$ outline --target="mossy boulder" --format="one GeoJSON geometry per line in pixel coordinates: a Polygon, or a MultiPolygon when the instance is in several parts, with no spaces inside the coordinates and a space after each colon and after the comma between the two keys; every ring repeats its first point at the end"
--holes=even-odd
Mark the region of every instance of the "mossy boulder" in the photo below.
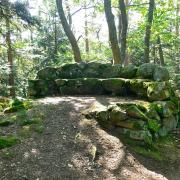
{"type": "Polygon", "coordinates": [[[127,79],[135,78],[136,77],[136,73],[138,68],[132,64],[130,64],[122,68],[121,75],[119,75],[123,78],[129,78],[127,79]]]}
{"type": "Polygon", "coordinates": [[[169,117],[163,118],[163,123],[162,123],[164,128],[165,128],[167,132],[169,132],[175,129],[176,129],[178,122],[178,118],[175,117],[175,116],[171,116],[169,117]]]}
{"type": "Polygon", "coordinates": [[[151,131],[145,130],[135,130],[123,128],[122,131],[122,133],[129,137],[130,138],[134,140],[138,140],[143,141],[148,145],[152,145],[153,141],[153,138],[151,133],[149,132],[151,131]]]}
{"type": "Polygon", "coordinates": [[[148,81],[143,79],[128,79],[130,80],[126,80],[127,93],[128,92],[130,94],[132,94],[142,98],[147,97],[147,87],[146,83],[148,83],[148,81]]]}
{"type": "Polygon", "coordinates": [[[122,66],[120,65],[119,65],[103,64],[99,66],[99,71],[101,79],[102,78],[119,78],[122,70],[122,66]]]}
{"type": "Polygon", "coordinates": [[[131,105],[133,106],[128,107],[126,110],[127,115],[131,117],[145,120],[148,120],[148,117],[135,105],[131,105]]]}
{"type": "Polygon", "coordinates": [[[116,122],[115,126],[117,126],[128,129],[137,130],[142,130],[144,128],[145,124],[145,122],[141,120],[137,119],[128,118],[127,120],[121,121],[116,122]]]}
{"type": "Polygon", "coordinates": [[[155,101],[157,102],[153,102],[153,105],[156,110],[162,118],[171,117],[174,115],[172,114],[178,114],[178,109],[176,105],[171,101],[155,101]]]}
{"type": "Polygon", "coordinates": [[[57,87],[55,81],[47,80],[38,79],[34,80],[29,80],[28,83],[29,87],[28,85],[28,96],[35,97],[42,97],[50,95],[56,95],[57,93],[57,87]]]}
{"type": "Polygon", "coordinates": [[[125,84],[125,80],[121,78],[108,78],[110,79],[106,79],[102,80],[102,85],[105,91],[110,94],[119,95],[125,94],[126,90],[125,84]]]}
{"type": "Polygon", "coordinates": [[[61,79],[59,78],[66,79],[72,79],[85,77],[84,71],[85,65],[85,63],[80,64],[76,63],[68,63],[70,64],[65,64],[58,68],[57,69],[57,78],[55,79],[61,79]]]}
{"type": "Polygon", "coordinates": [[[109,118],[111,122],[115,125],[116,125],[121,121],[123,121],[127,119],[128,118],[125,111],[123,111],[120,107],[116,106],[112,107],[110,107],[108,108],[109,114],[109,118]]]}
{"type": "Polygon", "coordinates": [[[147,92],[147,96],[150,101],[162,101],[167,99],[170,98],[172,90],[171,89],[171,88],[167,82],[149,82],[151,83],[147,84],[148,85],[147,92]]]}
{"type": "Polygon", "coordinates": [[[53,80],[57,78],[57,69],[52,67],[47,67],[41,70],[37,73],[37,79],[48,80],[53,80]]]}
{"type": "Polygon", "coordinates": [[[139,77],[143,79],[153,79],[153,76],[156,65],[151,63],[147,63],[140,65],[137,71],[137,77],[139,77]]]}
{"type": "Polygon", "coordinates": [[[95,94],[103,94],[104,90],[102,86],[102,81],[100,79],[94,78],[81,78],[77,79],[68,79],[64,80],[60,79],[61,80],[56,80],[56,84],[58,88],[60,94],[64,95],[85,95],[90,94],[88,95],[95,94]]]}
{"type": "Polygon", "coordinates": [[[166,68],[158,66],[156,66],[154,71],[153,74],[153,79],[156,81],[168,81],[170,78],[168,70],[166,68]]]}
{"type": "Polygon", "coordinates": [[[157,111],[156,110],[155,106],[154,105],[150,103],[151,104],[149,104],[143,107],[145,107],[144,115],[145,113],[146,117],[150,118],[148,119],[153,119],[157,121],[158,122],[162,121],[161,120],[161,119],[157,111]]]}

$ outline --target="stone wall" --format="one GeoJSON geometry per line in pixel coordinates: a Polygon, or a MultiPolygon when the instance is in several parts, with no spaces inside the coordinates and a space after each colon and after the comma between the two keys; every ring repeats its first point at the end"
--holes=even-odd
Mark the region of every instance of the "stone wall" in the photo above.
{"type": "Polygon", "coordinates": [[[164,136],[169,132],[176,128],[179,120],[179,101],[169,83],[169,74],[167,70],[157,65],[147,63],[137,67],[133,65],[129,65],[125,67],[122,67],[118,65],[104,64],[94,62],[89,63],[71,64],[66,64],[58,68],[48,67],[39,71],[37,74],[37,78],[29,81],[28,93],[30,97],[40,97],[58,95],[105,95],[132,96],[145,101],[135,101],[128,103],[119,103],[113,106],[107,107],[101,110],[94,112],[91,117],[96,118],[102,126],[109,127],[118,127],[121,133],[128,135],[131,138],[139,140],[143,140],[150,145],[155,137],[164,136]]]}
{"type": "Polygon", "coordinates": [[[169,86],[168,79],[169,81],[169,75],[168,71],[164,68],[157,66],[153,64],[145,64],[139,67],[133,65],[129,65],[125,67],[122,67],[118,65],[105,64],[94,62],[89,63],[71,64],[66,64],[58,68],[48,67],[39,71],[35,80],[29,80],[28,95],[31,97],[40,97],[52,95],[81,95],[101,94],[126,95],[134,95],[151,100],[163,100],[168,98],[171,96],[172,92],[169,86]]]}

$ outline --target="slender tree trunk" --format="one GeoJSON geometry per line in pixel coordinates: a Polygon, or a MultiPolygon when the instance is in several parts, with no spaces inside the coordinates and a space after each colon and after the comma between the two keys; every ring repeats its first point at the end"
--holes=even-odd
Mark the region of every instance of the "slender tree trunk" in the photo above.
{"type": "MultiPolygon", "coordinates": [[[[10,22],[9,17],[6,17],[6,42],[7,48],[8,62],[10,70],[9,75],[9,79],[10,95],[11,97],[15,97],[15,87],[14,78],[13,63],[13,55],[12,48],[11,37],[10,26],[10,22]]],[[[9,8],[8,6],[7,9],[9,8]]]]}
{"type": "Polygon", "coordinates": [[[121,40],[122,26],[122,18],[121,13],[119,10],[118,17],[118,40],[120,46],[121,44],[121,40]]]}
{"type": "Polygon", "coordinates": [[[145,36],[144,41],[144,61],[145,63],[149,63],[150,62],[149,55],[150,44],[151,28],[153,20],[153,16],[155,4],[155,0],[149,0],[149,4],[148,17],[146,28],[145,36]]]}
{"type": "Polygon", "coordinates": [[[85,25],[84,23],[85,27],[84,25],[85,35],[85,46],[86,54],[89,54],[89,40],[88,35],[89,37],[88,26],[87,16],[86,3],[85,5],[85,16],[84,14],[85,21],[85,25]]]}
{"type": "Polygon", "coordinates": [[[109,30],[109,37],[111,45],[111,47],[113,55],[114,62],[112,63],[116,64],[120,64],[122,63],[121,60],[120,50],[119,48],[116,29],[114,18],[114,16],[111,9],[111,0],[104,0],[104,6],[106,18],[109,30]]]}
{"type": "Polygon", "coordinates": [[[67,15],[69,25],[71,30],[72,27],[72,18],[70,10],[70,8],[68,0],[65,0],[67,13],[68,17],[67,15]]]}
{"type": "MultiPolygon", "coordinates": [[[[179,37],[179,18],[180,4],[179,0],[176,0],[176,34],[177,40],[179,37]]],[[[176,67],[176,72],[179,73],[180,71],[180,52],[178,51],[179,47],[178,42],[176,45],[177,52],[175,53],[175,57],[176,63],[175,61],[176,67]]]]}
{"type": "Polygon", "coordinates": [[[154,64],[157,64],[156,53],[156,47],[157,46],[153,45],[152,52],[153,60],[154,64]]]}
{"type": "Polygon", "coordinates": [[[179,14],[180,8],[180,4],[179,0],[176,0],[176,35],[178,38],[179,34],[179,14]]]}
{"type": "Polygon", "coordinates": [[[57,33],[57,26],[56,17],[54,17],[54,52],[55,58],[56,58],[58,51],[58,46],[57,33]]]}
{"type": "Polygon", "coordinates": [[[128,24],[126,10],[126,6],[124,0],[119,0],[119,8],[121,12],[122,25],[121,40],[121,59],[123,63],[125,61],[126,53],[126,45],[127,39],[126,41],[127,37],[127,30],[128,24]]]}
{"type": "Polygon", "coordinates": [[[74,60],[77,62],[80,62],[81,61],[81,57],[80,50],[77,43],[76,39],[68,23],[64,13],[62,2],[62,0],[56,0],[56,3],[58,11],[62,25],[65,32],[69,40],[72,47],[73,52],[74,56],[74,60]]]}
{"type": "Polygon", "coordinates": [[[158,49],[160,61],[160,65],[162,66],[165,66],[164,57],[162,48],[160,36],[159,35],[157,39],[158,49]]]}

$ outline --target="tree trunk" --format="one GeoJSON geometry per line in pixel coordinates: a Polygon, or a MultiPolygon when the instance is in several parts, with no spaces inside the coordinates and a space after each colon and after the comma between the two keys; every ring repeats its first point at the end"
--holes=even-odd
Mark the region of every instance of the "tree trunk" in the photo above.
{"type": "Polygon", "coordinates": [[[57,26],[56,17],[54,17],[54,53],[55,59],[57,57],[58,49],[58,45],[57,32],[57,26]]]}
{"type": "Polygon", "coordinates": [[[165,66],[164,57],[162,48],[160,36],[159,35],[157,40],[158,48],[159,56],[160,60],[160,64],[161,66],[165,66]]]}
{"type": "Polygon", "coordinates": [[[89,37],[88,27],[87,16],[86,3],[85,5],[85,16],[84,14],[85,21],[85,25],[84,23],[85,27],[84,25],[85,35],[85,46],[86,54],[89,54],[89,40],[88,35],[89,37]]]}
{"type": "Polygon", "coordinates": [[[153,45],[152,52],[153,60],[154,64],[157,64],[156,51],[156,47],[157,46],[153,45]]]}
{"type": "Polygon", "coordinates": [[[122,63],[121,60],[120,51],[117,38],[116,28],[114,19],[114,15],[112,14],[111,5],[111,0],[104,0],[104,6],[106,18],[109,30],[109,37],[111,45],[111,47],[113,55],[114,62],[112,63],[116,64],[120,64],[122,63]]]}
{"type": "Polygon", "coordinates": [[[144,42],[144,47],[145,45],[144,50],[144,61],[145,63],[149,63],[150,62],[149,55],[150,44],[151,28],[153,19],[153,15],[155,4],[155,0],[150,0],[149,3],[148,18],[147,22],[145,35],[144,42]]]}
{"type": "Polygon", "coordinates": [[[70,8],[68,0],[65,0],[66,7],[67,13],[68,22],[71,30],[72,27],[72,18],[70,10],[70,8]]]}
{"type": "Polygon", "coordinates": [[[70,26],[69,26],[66,18],[64,12],[62,4],[62,0],[56,0],[56,3],[58,11],[62,25],[65,32],[69,40],[72,47],[73,52],[74,56],[74,60],[77,62],[80,62],[81,61],[81,57],[80,50],[77,43],[75,36],[74,36],[72,31],[71,30],[70,26]]]}
{"type": "MultiPolygon", "coordinates": [[[[176,0],[176,36],[178,40],[179,38],[179,18],[180,4],[179,0],[176,0]]],[[[180,57],[180,52],[178,50],[179,45],[180,44],[176,43],[176,47],[177,51],[175,54],[176,63],[175,61],[176,66],[176,70],[175,70],[178,74],[180,71],[180,60],[179,55],[180,57]]]]}
{"type": "Polygon", "coordinates": [[[176,0],[176,35],[178,38],[179,34],[179,14],[180,8],[180,4],[179,0],[176,0]]]}
{"type": "MultiPolygon", "coordinates": [[[[6,42],[7,48],[8,62],[10,70],[9,75],[9,81],[8,79],[10,90],[10,95],[11,97],[15,97],[15,87],[14,78],[13,63],[13,56],[12,47],[11,38],[10,25],[10,21],[8,17],[6,17],[6,42]]],[[[7,9],[9,8],[8,6],[7,9]]],[[[8,13],[9,15],[9,12],[8,13]]]]}
{"type": "Polygon", "coordinates": [[[118,40],[119,44],[121,44],[121,40],[122,26],[122,20],[121,13],[119,10],[118,17],[118,40]]]}
{"type": "Polygon", "coordinates": [[[126,42],[127,36],[127,30],[128,24],[126,10],[126,6],[124,0],[119,0],[119,6],[121,13],[122,30],[121,35],[121,59],[123,63],[125,61],[126,53],[126,44],[127,40],[126,42]]]}

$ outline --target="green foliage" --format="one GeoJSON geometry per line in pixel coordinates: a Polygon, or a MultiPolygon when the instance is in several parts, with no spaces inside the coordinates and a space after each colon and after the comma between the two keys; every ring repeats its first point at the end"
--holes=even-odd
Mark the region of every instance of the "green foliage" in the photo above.
{"type": "Polygon", "coordinates": [[[160,127],[160,124],[156,121],[158,120],[154,120],[152,119],[148,121],[148,128],[155,133],[159,131],[160,127]]]}
{"type": "Polygon", "coordinates": [[[17,137],[13,136],[0,136],[0,149],[10,147],[14,145],[19,142],[19,139],[17,137]]]}

